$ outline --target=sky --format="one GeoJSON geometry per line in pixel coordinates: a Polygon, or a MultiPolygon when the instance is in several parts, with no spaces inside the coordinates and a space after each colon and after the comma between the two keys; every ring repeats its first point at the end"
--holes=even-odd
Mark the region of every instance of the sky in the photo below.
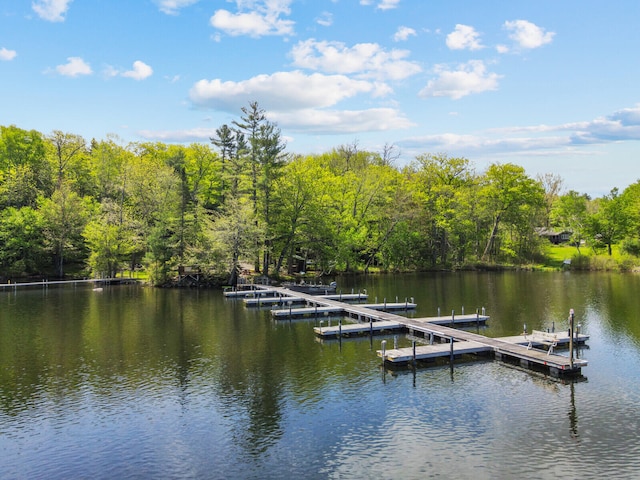
{"type": "Polygon", "coordinates": [[[520,164],[531,177],[551,173],[562,178],[565,191],[572,190],[598,197],[639,181],[640,88],[640,1],[634,0],[35,0],[0,0],[0,125],[37,130],[47,135],[57,130],[103,141],[114,134],[120,142],[208,143],[217,128],[240,118],[243,108],[255,100],[281,130],[288,152],[302,155],[327,152],[344,145],[381,153],[392,145],[398,168],[427,153],[467,158],[479,174],[492,163],[520,164]]]}

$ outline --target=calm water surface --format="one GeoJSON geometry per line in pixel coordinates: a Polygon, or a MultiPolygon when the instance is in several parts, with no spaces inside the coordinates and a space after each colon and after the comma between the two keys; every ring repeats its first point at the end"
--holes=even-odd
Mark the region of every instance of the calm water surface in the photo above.
{"type": "MultiPolygon", "coordinates": [[[[241,301],[225,299],[219,291],[183,291],[121,286],[98,292],[82,287],[0,291],[0,479],[91,479],[398,478],[640,478],[640,276],[611,274],[540,273],[453,274],[361,277],[338,279],[343,292],[366,289],[371,301],[415,299],[419,306],[414,316],[433,316],[438,310],[470,313],[484,306],[492,320],[479,332],[493,337],[520,334],[525,323],[529,329],[565,328],[569,308],[575,308],[577,321],[592,338],[579,355],[590,360],[580,382],[566,383],[490,360],[423,368],[394,371],[382,369],[377,354],[382,337],[319,342],[311,331],[316,320],[273,321],[267,309],[247,309],[241,301]]],[[[410,344],[400,335],[399,344],[410,344]]]]}

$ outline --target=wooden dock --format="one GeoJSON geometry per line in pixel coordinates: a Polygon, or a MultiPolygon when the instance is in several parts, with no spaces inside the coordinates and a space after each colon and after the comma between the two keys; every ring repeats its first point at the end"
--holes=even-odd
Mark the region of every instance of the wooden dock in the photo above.
{"type": "MultiPolygon", "coordinates": [[[[394,364],[405,364],[417,361],[431,360],[437,358],[457,357],[467,354],[493,353],[493,346],[471,340],[431,344],[416,346],[415,350],[411,347],[376,351],[379,357],[385,356],[385,361],[394,364]]],[[[520,335],[514,336],[497,338],[496,340],[514,345],[522,346],[530,350],[534,348],[544,348],[547,357],[553,354],[546,340],[532,335],[520,335]]],[[[569,344],[569,337],[566,332],[557,334],[557,346],[565,346],[569,344]]],[[[583,344],[589,339],[589,335],[579,334],[574,336],[574,343],[583,344]]]]}
{"type": "MultiPolygon", "coordinates": [[[[293,304],[307,304],[309,300],[305,297],[293,296],[274,296],[272,297],[259,295],[243,299],[245,305],[249,307],[274,306],[280,305],[282,309],[293,304]]],[[[365,294],[359,293],[357,294],[340,294],[320,295],[314,296],[314,298],[335,300],[343,302],[359,302],[367,300],[368,296],[365,294]]]]}
{"type": "Polygon", "coordinates": [[[115,277],[111,278],[99,278],[85,279],[63,280],[44,280],[36,282],[16,282],[0,284],[0,290],[16,290],[19,288],[35,288],[33,287],[47,288],[50,286],[58,286],[88,284],[92,283],[93,284],[102,286],[107,285],[132,284],[136,284],[140,282],[139,279],[123,277],[115,277]]]}
{"type": "MultiPolygon", "coordinates": [[[[371,333],[375,331],[395,328],[395,324],[401,325],[413,335],[422,335],[426,344],[410,348],[411,352],[408,356],[406,349],[379,350],[377,354],[382,358],[383,363],[397,364],[449,355],[452,366],[454,357],[469,353],[493,355],[495,359],[518,362],[522,366],[528,368],[540,368],[554,376],[579,375],[588,362],[583,359],[573,359],[538,347],[551,343],[545,335],[539,334],[535,342],[532,335],[501,338],[491,338],[479,334],[453,328],[456,324],[455,315],[447,317],[431,317],[432,320],[407,318],[387,311],[394,308],[401,309],[417,308],[413,302],[375,304],[379,309],[382,304],[382,310],[377,310],[370,304],[349,304],[332,299],[296,292],[280,287],[267,287],[250,292],[254,295],[266,293],[273,296],[296,297],[304,298],[311,307],[300,309],[289,308],[272,310],[274,316],[293,317],[295,311],[307,315],[337,313],[356,320],[353,327],[339,323],[337,336],[347,334],[349,328],[356,330],[365,326],[371,333]]],[[[574,337],[574,343],[584,342],[588,337],[583,335],[574,337]]],[[[553,342],[560,345],[564,336],[558,333],[553,342]]],[[[472,320],[479,321],[480,315],[466,315],[472,320]]]]}
{"type": "MultiPolygon", "coordinates": [[[[341,324],[330,326],[326,326],[314,327],[314,331],[319,337],[326,338],[337,337],[341,335],[346,336],[371,333],[402,330],[407,330],[406,325],[402,322],[393,320],[391,321],[380,321],[365,323],[357,323],[341,324]]],[[[465,325],[484,325],[489,318],[487,315],[474,315],[463,315],[440,317],[430,317],[414,319],[419,322],[428,323],[435,325],[454,325],[458,326],[465,325]]]]}
{"type": "MultiPolygon", "coordinates": [[[[330,306],[318,306],[322,301],[315,301],[316,305],[310,307],[298,308],[287,308],[271,310],[272,316],[276,318],[308,317],[327,314],[338,315],[342,314],[347,315],[349,311],[345,304],[330,306]]],[[[414,303],[410,303],[406,302],[403,303],[362,304],[365,308],[380,311],[392,311],[413,310],[418,306],[414,303]]]]}

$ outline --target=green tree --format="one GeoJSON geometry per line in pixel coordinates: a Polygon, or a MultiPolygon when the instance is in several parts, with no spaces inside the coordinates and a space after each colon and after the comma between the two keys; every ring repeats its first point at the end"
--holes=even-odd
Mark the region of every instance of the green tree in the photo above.
{"type": "Polygon", "coordinates": [[[42,135],[35,130],[27,131],[14,126],[0,127],[0,208],[11,206],[18,207],[27,206],[36,207],[36,200],[39,195],[50,196],[53,190],[50,166],[46,159],[46,144],[42,135]]]}
{"type": "Polygon", "coordinates": [[[619,195],[618,189],[614,187],[609,194],[594,201],[595,210],[589,217],[587,229],[595,241],[603,243],[607,248],[608,255],[612,256],[612,245],[623,239],[627,233],[631,222],[631,217],[629,213],[629,208],[628,197],[619,195]]]}
{"type": "Polygon", "coordinates": [[[566,228],[572,231],[571,241],[576,246],[578,254],[580,254],[580,247],[583,240],[587,226],[588,216],[587,208],[589,197],[585,194],[581,194],[573,190],[561,196],[555,202],[551,214],[551,218],[554,225],[562,228],[566,228]]]}
{"type": "MultiPolygon", "coordinates": [[[[83,235],[90,252],[87,262],[94,275],[111,278],[116,276],[119,271],[127,261],[131,262],[131,256],[139,246],[136,241],[135,230],[131,227],[133,223],[123,211],[120,205],[116,201],[106,198],[101,204],[97,215],[93,215],[83,231],[83,235]]],[[[134,265],[129,264],[132,270],[134,265]]]]}
{"type": "Polygon", "coordinates": [[[236,285],[238,281],[238,275],[241,269],[241,258],[248,258],[255,255],[256,239],[261,233],[255,224],[252,205],[242,199],[234,198],[228,200],[227,211],[216,215],[216,219],[212,224],[212,230],[213,248],[219,261],[229,273],[228,285],[236,285]]]}
{"type": "Polygon", "coordinates": [[[78,135],[63,132],[55,129],[48,139],[53,150],[52,157],[52,162],[54,166],[57,183],[56,184],[59,189],[65,179],[71,180],[75,182],[86,173],[86,159],[87,149],[85,139],[78,135]]]}
{"type": "Polygon", "coordinates": [[[476,229],[474,210],[477,191],[477,181],[468,159],[451,157],[442,154],[434,155],[428,154],[417,157],[415,171],[411,174],[415,201],[420,205],[419,214],[425,229],[423,234],[427,242],[431,266],[449,266],[451,262],[462,263],[469,252],[476,229]]]}
{"type": "MultiPolygon", "coordinates": [[[[225,124],[216,129],[216,136],[210,138],[211,143],[219,148],[221,162],[220,177],[219,205],[224,205],[227,192],[230,187],[227,178],[229,175],[227,165],[233,159],[237,157],[238,147],[237,138],[235,132],[225,124]]],[[[235,176],[235,184],[231,187],[234,191],[233,194],[237,194],[238,180],[235,176]]]]}
{"type": "MultiPolygon", "coordinates": [[[[286,146],[282,138],[279,128],[273,123],[267,120],[265,111],[255,102],[250,102],[249,107],[242,107],[243,115],[240,120],[233,122],[242,135],[237,140],[247,139],[246,149],[251,181],[251,201],[253,206],[256,224],[263,232],[262,259],[262,273],[268,277],[272,253],[274,219],[274,211],[275,205],[271,202],[272,190],[273,185],[280,173],[281,168],[285,161],[284,152],[286,146]]],[[[255,270],[260,272],[259,254],[255,262],[255,270]]],[[[237,146],[237,151],[242,152],[241,148],[237,146]]]]}
{"type": "Polygon", "coordinates": [[[56,273],[59,278],[63,278],[65,261],[80,261],[85,251],[82,234],[88,218],[89,209],[86,202],[70,189],[70,185],[64,182],[54,192],[51,198],[41,198],[39,202],[39,208],[42,214],[44,236],[46,244],[54,259],[56,273]]]}
{"type": "Polygon", "coordinates": [[[526,175],[524,168],[511,164],[492,164],[481,179],[480,201],[491,219],[490,233],[482,257],[483,261],[498,257],[503,247],[510,258],[532,253],[526,249],[535,243],[535,223],[544,202],[544,191],[540,184],[526,175]],[[500,237],[500,227],[504,224],[513,237],[503,237],[503,240],[513,246],[500,247],[497,242],[500,237]]]}
{"type": "Polygon", "coordinates": [[[10,207],[0,212],[0,270],[6,274],[19,276],[40,273],[44,273],[48,256],[42,244],[43,232],[43,222],[41,213],[29,206],[18,208],[10,207]]]}

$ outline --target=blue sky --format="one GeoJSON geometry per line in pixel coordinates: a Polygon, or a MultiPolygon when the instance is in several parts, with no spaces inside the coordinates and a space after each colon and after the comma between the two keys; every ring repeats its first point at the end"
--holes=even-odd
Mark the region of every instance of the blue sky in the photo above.
{"type": "Polygon", "coordinates": [[[640,179],[637,159],[640,143],[640,36],[637,31],[640,3],[636,0],[511,0],[507,1],[439,0],[1,0],[0,5],[0,125],[13,125],[46,133],[59,130],[101,140],[114,133],[122,142],[159,141],[170,143],[206,142],[218,127],[240,117],[242,107],[255,99],[281,129],[290,153],[322,153],[340,145],[357,143],[359,149],[381,152],[386,144],[396,146],[398,167],[427,152],[467,157],[480,172],[492,162],[521,164],[529,175],[552,173],[562,176],[565,188],[600,197],[615,187],[622,189],[640,179]]]}

